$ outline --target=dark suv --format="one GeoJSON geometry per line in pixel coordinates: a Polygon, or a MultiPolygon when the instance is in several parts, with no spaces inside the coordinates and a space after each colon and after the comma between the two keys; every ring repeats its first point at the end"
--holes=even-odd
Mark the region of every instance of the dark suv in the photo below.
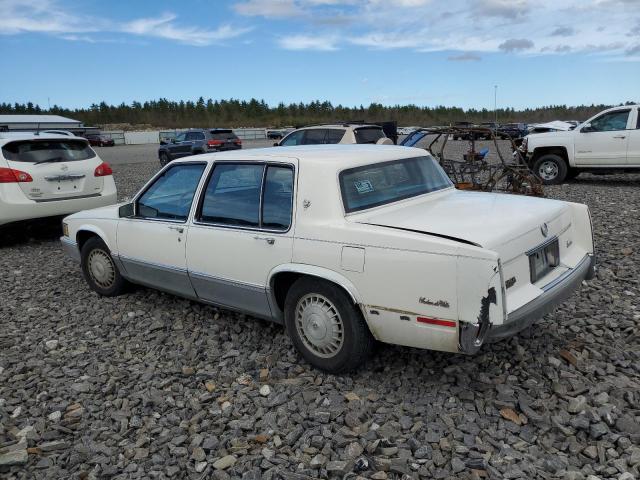
{"type": "Polygon", "coordinates": [[[242,141],[235,135],[231,129],[203,129],[201,130],[190,130],[179,133],[176,137],[167,142],[162,141],[158,153],[159,159],[162,166],[177,158],[205,153],[233,150],[242,148],[242,141]]]}

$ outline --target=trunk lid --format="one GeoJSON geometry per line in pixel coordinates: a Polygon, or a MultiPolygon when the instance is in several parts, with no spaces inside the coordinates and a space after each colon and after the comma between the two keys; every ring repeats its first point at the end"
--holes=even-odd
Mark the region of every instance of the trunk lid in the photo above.
{"type": "Polygon", "coordinates": [[[396,204],[355,215],[353,219],[359,223],[376,225],[425,233],[470,243],[498,252],[503,264],[528,251],[565,229],[570,222],[570,209],[564,202],[516,195],[449,190],[427,196],[423,199],[400,205],[396,204]],[[541,232],[546,223],[546,236],[541,232]]]}

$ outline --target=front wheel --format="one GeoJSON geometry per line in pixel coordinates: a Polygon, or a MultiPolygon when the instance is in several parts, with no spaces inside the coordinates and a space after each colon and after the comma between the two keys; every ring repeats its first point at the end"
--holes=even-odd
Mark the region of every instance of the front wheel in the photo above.
{"type": "Polygon", "coordinates": [[[106,244],[98,237],[92,237],[86,241],[81,250],[81,265],[84,277],[90,288],[102,296],[113,297],[124,293],[128,282],[122,277],[114,261],[106,244]]]}
{"type": "Polygon", "coordinates": [[[285,322],[288,334],[299,353],[313,366],[327,372],[336,374],[353,370],[362,365],[370,354],[374,344],[374,340],[360,312],[345,292],[334,284],[313,278],[300,278],[291,288],[285,300],[285,322]]]}
{"type": "Polygon", "coordinates": [[[541,179],[544,184],[549,185],[554,185],[561,184],[566,179],[568,170],[567,164],[561,156],[554,154],[541,155],[534,163],[533,168],[534,173],[541,179]]]}

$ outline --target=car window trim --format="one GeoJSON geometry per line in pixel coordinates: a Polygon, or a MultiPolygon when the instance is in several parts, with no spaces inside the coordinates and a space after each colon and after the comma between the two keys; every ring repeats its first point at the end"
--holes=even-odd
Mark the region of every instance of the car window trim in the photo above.
{"type": "Polygon", "coordinates": [[[131,220],[138,220],[158,222],[165,222],[177,224],[186,224],[190,219],[193,208],[194,200],[198,194],[200,186],[207,170],[208,162],[204,161],[183,161],[168,164],[163,168],[153,177],[147,183],[134,197],[131,201],[134,206],[134,216],[129,218],[131,220]],[[205,165],[199,181],[194,192],[194,196],[187,216],[185,220],[155,218],[138,216],[138,204],[139,200],[151,187],[164,172],[171,168],[173,168],[185,165],[205,165]]]}
{"type": "Polygon", "coordinates": [[[294,199],[296,190],[296,172],[295,165],[291,163],[274,161],[222,160],[218,160],[213,162],[200,192],[196,209],[193,215],[192,225],[213,227],[244,231],[272,233],[275,234],[286,234],[292,230],[294,216],[293,212],[295,203],[294,199]],[[200,220],[202,214],[202,210],[207,188],[217,165],[224,165],[222,164],[245,165],[263,165],[260,193],[259,214],[259,224],[262,225],[262,213],[264,198],[264,188],[266,177],[266,173],[269,166],[283,166],[291,169],[293,175],[290,219],[289,226],[286,230],[270,229],[258,227],[244,227],[214,222],[208,222],[200,220]]]}

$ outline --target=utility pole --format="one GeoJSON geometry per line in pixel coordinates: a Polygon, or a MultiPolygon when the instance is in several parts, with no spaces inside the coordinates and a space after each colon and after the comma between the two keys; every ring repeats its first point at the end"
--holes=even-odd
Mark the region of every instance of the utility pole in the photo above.
{"type": "Polygon", "coordinates": [[[497,93],[498,85],[494,85],[494,111],[495,123],[497,123],[497,93]]]}

